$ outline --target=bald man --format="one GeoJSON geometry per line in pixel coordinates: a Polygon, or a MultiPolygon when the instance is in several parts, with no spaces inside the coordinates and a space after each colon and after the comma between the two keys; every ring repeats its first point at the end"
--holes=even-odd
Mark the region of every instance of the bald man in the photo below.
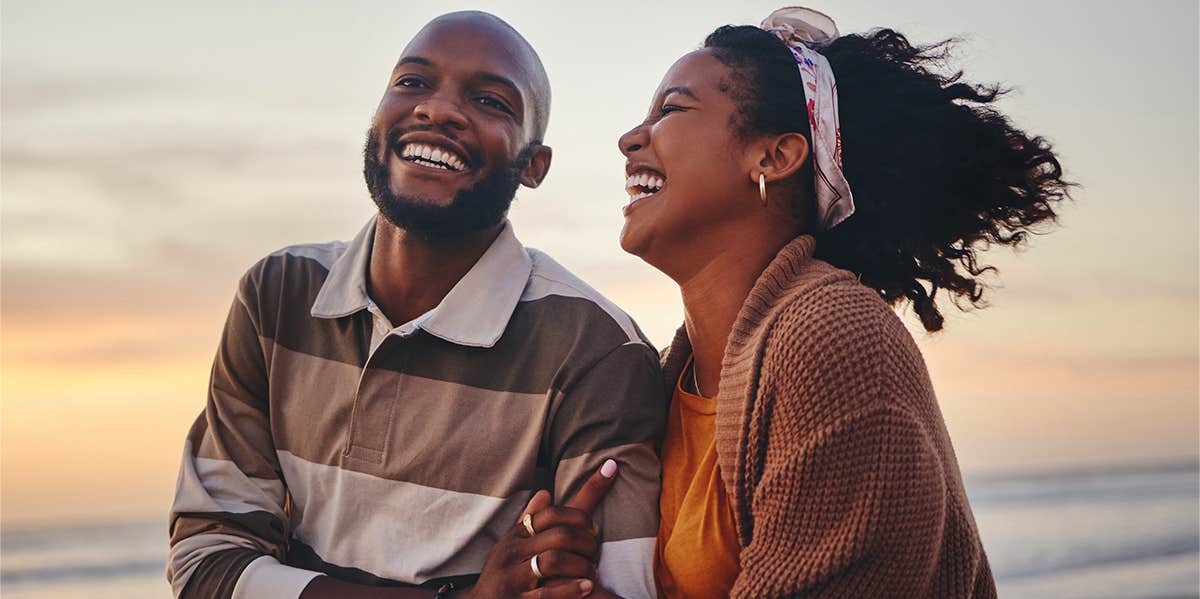
{"type": "Polygon", "coordinates": [[[666,413],[657,354],[630,317],[542,252],[522,246],[506,216],[518,186],[537,187],[548,173],[552,151],[544,142],[550,103],[549,85],[541,61],[529,43],[504,21],[485,13],[465,12],[441,16],[424,27],[402,52],[375,113],[364,148],[364,180],[378,211],[350,242],[296,245],[274,252],[253,265],[240,279],[213,366],[206,406],[187,436],[172,512],[168,576],[176,597],[318,598],[322,597],[579,596],[591,591],[589,579],[624,597],[653,596],[652,557],[657,525],[659,464],[655,449],[666,413]],[[550,508],[523,527],[516,524],[535,489],[549,489],[557,503],[569,502],[609,458],[610,491],[588,521],[570,508],[550,508]]]}

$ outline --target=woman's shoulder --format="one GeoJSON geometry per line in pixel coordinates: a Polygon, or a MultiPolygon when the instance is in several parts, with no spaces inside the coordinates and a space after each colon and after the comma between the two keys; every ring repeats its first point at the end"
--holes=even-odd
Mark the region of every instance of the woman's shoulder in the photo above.
{"type": "MultiPolygon", "coordinates": [[[[923,359],[913,337],[894,310],[876,291],[862,284],[854,274],[818,260],[812,260],[810,284],[796,289],[780,306],[767,332],[762,359],[762,376],[771,379],[774,384],[794,391],[783,395],[816,407],[829,402],[828,408],[840,411],[866,407],[896,394],[895,383],[900,379],[909,387],[927,380],[923,359]]],[[[901,391],[925,393],[924,388],[901,391]]]]}
{"type": "Polygon", "coordinates": [[[768,332],[769,340],[783,343],[783,349],[795,342],[814,350],[813,343],[828,352],[843,348],[860,350],[884,337],[889,337],[898,333],[894,325],[910,337],[893,309],[876,291],[861,283],[854,273],[815,259],[806,266],[802,284],[797,285],[781,302],[768,332]]]}

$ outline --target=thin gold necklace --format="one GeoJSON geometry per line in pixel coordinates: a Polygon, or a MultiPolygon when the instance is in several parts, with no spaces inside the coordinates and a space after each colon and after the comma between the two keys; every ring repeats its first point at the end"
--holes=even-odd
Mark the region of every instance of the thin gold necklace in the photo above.
{"type": "Polygon", "coordinates": [[[694,358],[693,357],[691,365],[693,388],[697,396],[706,397],[700,389],[698,381],[698,375],[696,365],[694,358]]]}

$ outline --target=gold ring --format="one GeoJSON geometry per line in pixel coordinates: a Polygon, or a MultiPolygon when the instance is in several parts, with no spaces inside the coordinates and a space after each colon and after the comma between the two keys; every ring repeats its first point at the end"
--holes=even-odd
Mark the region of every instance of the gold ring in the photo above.
{"type": "Polygon", "coordinates": [[[528,513],[523,516],[522,521],[521,521],[525,529],[530,537],[535,536],[536,532],[533,526],[532,519],[533,517],[531,513],[528,513]]]}
{"type": "Polygon", "coordinates": [[[530,566],[533,573],[538,580],[545,578],[539,567],[538,560],[539,555],[534,555],[530,561],[530,566]]]}

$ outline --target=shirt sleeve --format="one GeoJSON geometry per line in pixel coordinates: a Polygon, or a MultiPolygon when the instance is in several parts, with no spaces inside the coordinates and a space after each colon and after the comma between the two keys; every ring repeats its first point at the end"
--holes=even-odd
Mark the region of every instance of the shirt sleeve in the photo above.
{"type": "Polygon", "coordinates": [[[752,499],[753,538],[741,553],[742,570],[731,591],[731,597],[851,598],[856,597],[927,597],[940,548],[945,495],[937,456],[917,421],[893,407],[881,406],[844,417],[816,435],[807,443],[777,457],[783,461],[765,470],[752,499]]]}
{"type": "Polygon", "coordinates": [[[555,464],[554,494],[556,502],[567,501],[607,458],[615,459],[619,468],[616,482],[592,517],[601,530],[601,553],[597,571],[598,584],[626,599],[656,597],[653,569],[654,549],[658,526],[658,501],[661,485],[661,466],[658,455],[658,446],[665,428],[666,406],[657,353],[646,344],[634,341],[616,348],[590,368],[578,381],[563,393],[551,417],[548,438],[549,451],[555,464]]]}
{"type": "Polygon", "coordinates": [[[186,438],[170,519],[170,545],[167,574],[174,596],[182,598],[226,598],[246,595],[246,589],[270,588],[270,592],[255,591],[254,598],[297,597],[311,579],[319,574],[283,566],[289,534],[285,488],[270,431],[267,368],[269,346],[261,340],[254,268],[243,277],[228,316],[213,365],[206,405],[186,438]],[[255,573],[278,582],[267,587],[245,579],[255,573]]]}

